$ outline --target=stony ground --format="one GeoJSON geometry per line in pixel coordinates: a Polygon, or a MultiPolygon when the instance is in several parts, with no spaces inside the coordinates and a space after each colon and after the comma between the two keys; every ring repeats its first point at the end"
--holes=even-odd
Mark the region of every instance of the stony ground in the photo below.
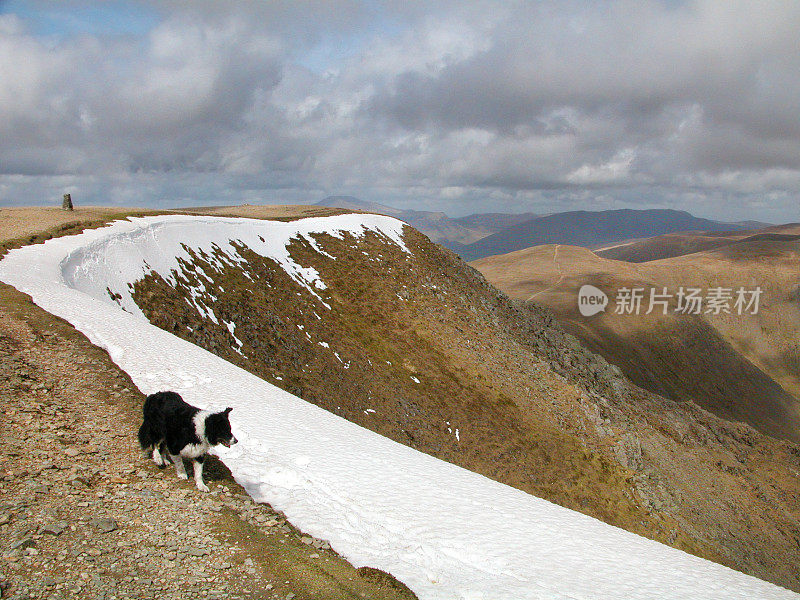
{"type": "Polygon", "coordinates": [[[0,597],[27,599],[90,598],[94,599],[153,598],[165,599],[414,598],[403,586],[375,569],[354,569],[321,541],[302,534],[269,506],[255,504],[231,478],[224,465],[212,457],[205,478],[212,492],[202,495],[191,482],[177,480],[172,466],[161,470],[142,458],[134,439],[142,396],[106,355],[68,325],[35,307],[26,296],[0,284],[0,503],[0,597]]]}

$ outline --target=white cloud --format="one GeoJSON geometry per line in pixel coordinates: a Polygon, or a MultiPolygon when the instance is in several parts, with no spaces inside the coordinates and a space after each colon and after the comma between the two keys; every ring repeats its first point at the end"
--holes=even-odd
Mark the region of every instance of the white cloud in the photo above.
{"type": "Polygon", "coordinates": [[[569,174],[566,178],[568,182],[579,185],[583,184],[587,185],[606,184],[626,181],[630,175],[631,166],[635,157],[635,152],[630,149],[625,149],[616,154],[611,160],[599,165],[583,165],[569,174]]]}

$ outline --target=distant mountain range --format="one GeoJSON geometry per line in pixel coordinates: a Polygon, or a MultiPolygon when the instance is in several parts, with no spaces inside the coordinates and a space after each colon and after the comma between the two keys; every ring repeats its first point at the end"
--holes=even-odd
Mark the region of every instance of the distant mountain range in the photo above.
{"type": "Polygon", "coordinates": [[[538,217],[535,213],[512,214],[502,213],[475,214],[458,218],[451,218],[442,212],[403,210],[377,203],[366,201],[350,196],[330,196],[317,203],[317,206],[336,207],[388,215],[403,220],[427,236],[433,241],[451,248],[459,248],[477,241],[511,226],[538,217]]]}
{"type": "Polygon", "coordinates": [[[531,213],[514,214],[502,213],[481,213],[453,219],[441,212],[404,210],[347,196],[331,196],[317,203],[321,206],[336,207],[380,213],[398,218],[410,224],[433,240],[460,254],[464,260],[470,261],[545,244],[561,244],[595,248],[603,245],[685,231],[728,232],[758,228],[769,224],[751,221],[735,223],[726,223],[696,217],[687,212],[667,209],[588,211],[575,211],[543,215],[531,213]]]}
{"type": "Polygon", "coordinates": [[[591,248],[606,244],[640,238],[647,238],[673,232],[686,231],[723,231],[742,230],[748,228],[747,224],[724,223],[695,217],[688,212],[664,209],[639,210],[624,209],[597,212],[579,211],[552,214],[511,226],[468,245],[452,248],[468,261],[490,256],[504,254],[530,247],[548,244],[563,244],[591,248]]]}

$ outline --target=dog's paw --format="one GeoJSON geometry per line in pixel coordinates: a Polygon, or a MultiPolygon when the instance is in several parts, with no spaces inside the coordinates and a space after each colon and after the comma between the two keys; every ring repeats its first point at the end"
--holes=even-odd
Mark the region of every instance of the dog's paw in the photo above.
{"type": "Polygon", "coordinates": [[[199,482],[197,482],[197,487],[199,491],[204,492],[209,492],[210,490],[206,484],[199,482]]]}
{"type": "Polygon", "coordinates": [[[165,465],[164,458],[157,448],[154,448],[151,453],[151,457],[153,462],[159,467],[163,467],[165,465]]]}
{"type": "Polygon", "coordinates": [[[178,472],[177,477],[182,480],[187,480],[188,478],[187,474],[185,473],[179,473],[178,472]]]}

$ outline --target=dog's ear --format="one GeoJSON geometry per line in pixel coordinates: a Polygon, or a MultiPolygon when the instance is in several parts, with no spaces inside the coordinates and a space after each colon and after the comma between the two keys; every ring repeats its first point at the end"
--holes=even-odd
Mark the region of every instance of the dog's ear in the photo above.
{"type": "Polygon", "coordinates": [[[224,414],[226,414],[226,415],[232,411],[234,409],[230,407],[229,407],[225,409],[224,414]]]}

